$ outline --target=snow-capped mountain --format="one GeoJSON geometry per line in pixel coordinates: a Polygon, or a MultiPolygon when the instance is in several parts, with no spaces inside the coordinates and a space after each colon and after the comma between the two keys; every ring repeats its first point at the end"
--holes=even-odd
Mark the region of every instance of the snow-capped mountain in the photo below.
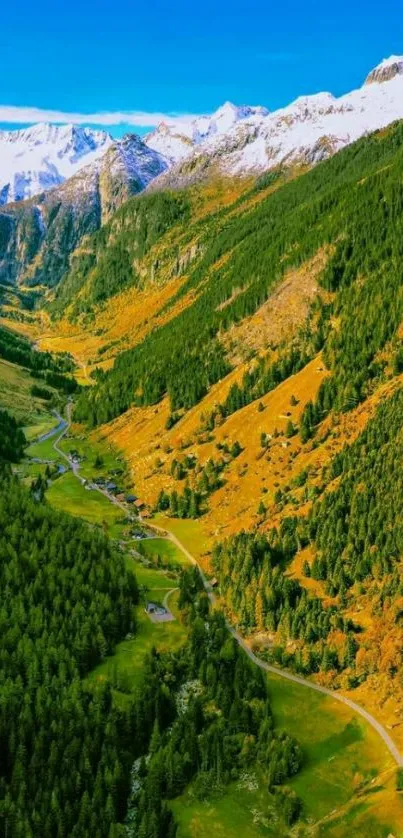
{"type": "MultiPolygon", "coordinates": [[[[45,173],[50,170],[44,167],[36,170],[35,178],[25,180],[25,187],[36,194],[28,200],[16,200],[19,195],[4,186],[3,198],[8,202],[0,206],[0,282],[53,285],[57,284],[69,265],[70,255],[88,233],[94,233],[127,200],[141,191],[167,168],[167,163],[159,154],[145,145],[137,135],[126,135],[121,141],[114,141],[105,134],[97,146],[93,135],[69,125],[55,135],[47,131],[48,126],[36,126],[29,134],[29,147],[37,141],[39,156],[42,136],[55,138],[58,151],[52,148],[53,156],[60,155],[61,163],[54,179],[46,180],[45,173]],[[75,172],[72,176],[67,176],[70,168],[75,172]]],[[[20,140],[15,145],[20,148],[20,140]]]]}
{"type": "Polygon", "coordinates": [[[164,124],[145,139],[146,143],[165,157],[174,166],[161,180],[161,184],[174,185],[189,179],[190,169],[194,180],[200,167],[204,175],[213,167],[232,175],[268,170],[277,166],[298,163],[314,164],[364,135],[403,118],[403,57],[394,56],[381,62],[369,75],[362,87],[337,99],[329,92],[300,97],[288,106],[270,113],[261,108],[238,108],[228,103],[211,117],[199,118],[184,126],[164,124]]]}
{"type": "Polygon", "coordinates": [[[191,120],[179,119],[163,123],[143,140],[132,134],[116,141],[106,132],[75,125],[60,125],[40,124],[18,131],[0,131],[0,205],[27,199],[60,185],[87,167],[93,167],[98,172],[112,166],[112,176],[119,168],[137,187],[135,192],[146,187],[158,176],[156,187],[186,183],[189,179],[207,175],[214,168],[232,175],[268,170],[274,167],[302,162],[312,165],[362,136],[403,117],[403,56],[391,56],[372,70],[361,88],[338,98],[327,92],[300,97],[288,106],[270,113],[262,106],[236,106],[228,102],[210,115],[203,115],[191,120]]]}
{"type": "Polygon", "coordinates": [[[87,234],[96,231],[127,199],[145,189],[177,188],[208,177],[217,172],[233,176],[269,170],[279,166],[300,164],[313,165],[364,135],[384,127],[403,117],[403,57],[391,56],[372,70],[361,88],[338,98],[327,92],[300,97],[288,106],[270,113],[264,107],[237,107],[228,102],[211,115],[165,123],[143,139],[131,133],[116,141],[108,133],[74,125],[57,126],[40,124],[18,131],[0,132],[0,282],[56,285],[71,264],[71,256],[87,234]]]}
{"type": "Polygon", "coordinates": [[[388,81],[394,77],[403,74],[403,56],[397,56],[393,55],[387,59],[385,59],[368,75],[365,83],[370,84],[378,81],[378,83],[388,81]]]}
{"type": "Polygon", "coordinates": [[[172,164],[176,163],[188,156],[195,146],[201,145],[207,140],[213,137],[217,137],[227,133],[237,124],[252,117],[264,117],[269,113],[266,108],[259,106],[244,106],[238,107],[229,102],[227,102],[211,115],[203,115],[191,121],[176,121],[174,125],[163,123],[153,132],[145,138],[145,142],[148,146],[161,154],[172,164]]]}
{"type": "Polygon", "coordinates": [[[99,170],[103,167],[104,156],[109,153],[114,166],[126,167],[130,176],[138,182],[138,189],[142,189],[148,184],[150,179],[161,173],[167,165],[158,154],[144,144],[137,135],[128,135],[121,140],[115,140],[106,132],[70,124],[58,126],[45,123],[41,123],[19,131],[0,131],[0,204],[5,204],[30,198],[61,184],[78,173],[85,167],[92,166],[99,170]]]}
{"type": "Polygon", "coordinates": [[[102,155],[113,144],[113,139],[108,133],[74,125],[65,125],[57,126],[45,123],[41,123],[19,131],[0,131],[0,204],[26,199],[60,184],[73,175],[83,166],[93,162],[102,155]]]}

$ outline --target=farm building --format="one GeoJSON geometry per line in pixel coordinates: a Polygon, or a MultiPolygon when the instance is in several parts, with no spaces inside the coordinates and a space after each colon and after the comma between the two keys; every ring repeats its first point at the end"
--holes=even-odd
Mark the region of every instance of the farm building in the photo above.
{"type": "Polygon", "coordinates": [[[134,494],[128,494],[125,499],[127,503],[132,504],[133,504],[136,502],[137,498],[134,494]]]}

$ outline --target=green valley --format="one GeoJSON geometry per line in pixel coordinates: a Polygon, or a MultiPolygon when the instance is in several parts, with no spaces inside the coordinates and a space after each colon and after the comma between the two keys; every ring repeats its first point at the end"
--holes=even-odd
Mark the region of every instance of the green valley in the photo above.
{"type": "MultiPolygon", "coordinates": [[[[0,838],[283,838],[403,838],[403,122],[380,121],[381,130],[352,132],[347,141],[309,133],[333,116],[350,121],[356,104],[346,106],[326,94],[293,103],[291,116],[223,108],[221,114],[183,137],[160,125],[151,136],[111,139],[89,129],[66,132],[75,154],[95,154],[91,164],[37,197],[3,201],[0,214],[0,398],[0,838]],[[308,144],[263,168],[246,165],[251,154],[275,155],[279,136],[303,125],[308,144]],[[167,142],[177,161],[158,151],[167,142]]],[[[363,112],[378,90],[396,90],[403,68],[397,58],[373,72],[359,101],[363,112]]],[[[60,132],[46,125],[33,133],[36,148],[43,133],[59,142],[60,132]]],[[[63,144],[55,162],[71,153],[63,144]]]]}

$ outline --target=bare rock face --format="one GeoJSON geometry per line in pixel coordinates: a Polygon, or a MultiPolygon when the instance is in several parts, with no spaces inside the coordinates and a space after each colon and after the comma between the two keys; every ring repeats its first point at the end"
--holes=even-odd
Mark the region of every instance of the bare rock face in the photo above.
{"type": "Polygon", "coordinates": [[[392,56],[389,58],[384,60],[375,68],[371,71],[366,80],[365,84],[381,83],[389,81],[399,75],[403,75],[403,56],[392,56]]]}

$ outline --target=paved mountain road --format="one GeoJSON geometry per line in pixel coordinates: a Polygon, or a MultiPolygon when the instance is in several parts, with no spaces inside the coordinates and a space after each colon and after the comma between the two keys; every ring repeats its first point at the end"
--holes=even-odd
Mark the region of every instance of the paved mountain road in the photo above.
{"type": "MultiPolygon", "coordinates": [[[[312,682],[302,677],[264,662],[255,655],[239,632],[227,621],[227,627],[229,631],[248,656],[252,662],[266,672],[271,673],[307,688],[323,694],[346,705],[362,717],[375,729],[382,739],[399,767],[403,767],[403,757],[392,738],[382,724],[365,709],[347,697],[312,682]]],[[[212,604],[216,603],[214,593],[201,567],[189,551],[184,547],[176,536],[147,521],[148,526],[163,534],[170,540],[185,554],[192,564],[198,567],[205,589],[212,604]]]]}

